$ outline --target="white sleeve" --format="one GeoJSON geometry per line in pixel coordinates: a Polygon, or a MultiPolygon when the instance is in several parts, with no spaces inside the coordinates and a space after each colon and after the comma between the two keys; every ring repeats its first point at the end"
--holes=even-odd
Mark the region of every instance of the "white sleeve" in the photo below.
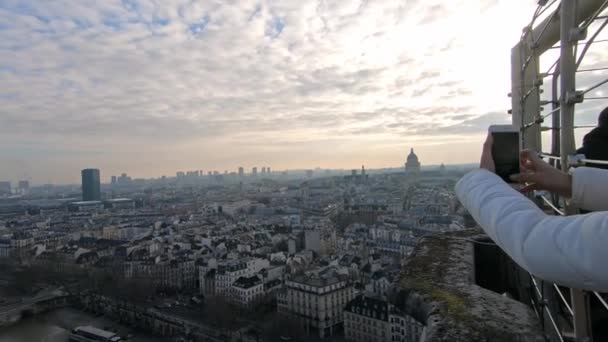
{"type": "Polygon", "coordinates": [[[566,216],[568,217],[547,215],[531,201],[511,187],[494,174],[486,170],[480,169],[466,174],[456,185],[456,193],[462,204],[492,240],[518,264],[529,272],[542,279],[575,288],[600,291],[608,291],[608,269],[605,264],[608,259],[608,212],[599,212],[583,215],[566,216]]]}
{"type": "Polygon", "coordinates": [[[572,204],[580,208],[592,211],[604,211],[608,210],[608,170],[589,167],[578,167],[572,173],[572,204]]]}

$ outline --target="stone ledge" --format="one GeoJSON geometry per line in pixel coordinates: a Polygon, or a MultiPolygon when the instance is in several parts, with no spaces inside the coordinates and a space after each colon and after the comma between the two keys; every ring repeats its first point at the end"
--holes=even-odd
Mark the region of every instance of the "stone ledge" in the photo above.
{"type": "MultiPolygon", "coordinates": [[[[400,290],[394,299],[396,305],[415,318],[426,325],[426,337],[423,341],[488,341],[497,342],[526,341],[545,341],[539,321],[530,307],[516,300],[476,285],[475,280],[475,243],[469,240],[488,240],[481,230],[473,229],[422,238],[417,246],[400,276],[399,282],[400,290]]],[[[497,253],[503,253],[497,248],[497,253]]]]}

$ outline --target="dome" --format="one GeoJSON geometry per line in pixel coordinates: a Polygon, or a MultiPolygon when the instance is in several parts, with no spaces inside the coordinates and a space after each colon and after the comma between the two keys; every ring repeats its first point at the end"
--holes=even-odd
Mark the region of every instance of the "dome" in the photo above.
{"type": "Polygon", "coordinates": [[[410,153],[407,157],[407,160],[405,164],[405,169],[406,173],[411,174],[416,174],[420,172],[420,163],[417,156],[414,152],[413,148],[412,147],[410,153]]]}
{"type": "Polygon", "coordinates": [[[418,158],[416,154],[415,155],[414,151],[412,147],[409,156],[408,154],[407,161],[410,162],[410,161],[415,163],[418,162],[418,158]]]}

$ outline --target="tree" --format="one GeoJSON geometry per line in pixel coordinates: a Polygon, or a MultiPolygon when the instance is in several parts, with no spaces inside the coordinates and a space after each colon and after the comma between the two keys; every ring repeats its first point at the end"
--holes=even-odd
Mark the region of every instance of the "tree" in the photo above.
{"type": "Polygon", "coordinates": [[[205,303],[205,316],[210,324],[225,332],[227,332],[230,337],[233,329],[237,326],[236,316],[238,317],[235,307],[223,297],[219,296],[208,297],[205,303]]]}
{"type": "Polygon", "coordinates": [[[269,324],[265,326],[263,333],[265,337],[261,340],[268,341],[283,341],[287,339],[294,342],[304,341],[306,336],[306,332],[300,323],[290,316],[278,315],[269,321],[269,324]]]}

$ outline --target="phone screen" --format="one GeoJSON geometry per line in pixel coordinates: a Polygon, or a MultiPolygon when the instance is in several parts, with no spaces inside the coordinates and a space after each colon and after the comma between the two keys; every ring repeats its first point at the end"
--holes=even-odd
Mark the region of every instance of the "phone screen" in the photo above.
{"type": "Polygon", "coordinates": [[[492,153],[496,169],[496,173],[506,182],[510,183],[511,181],[509,178],[510,175],[519,173],[519,134],[516,132],[492,132],[493,140],[493,144],[492,153]]]}

